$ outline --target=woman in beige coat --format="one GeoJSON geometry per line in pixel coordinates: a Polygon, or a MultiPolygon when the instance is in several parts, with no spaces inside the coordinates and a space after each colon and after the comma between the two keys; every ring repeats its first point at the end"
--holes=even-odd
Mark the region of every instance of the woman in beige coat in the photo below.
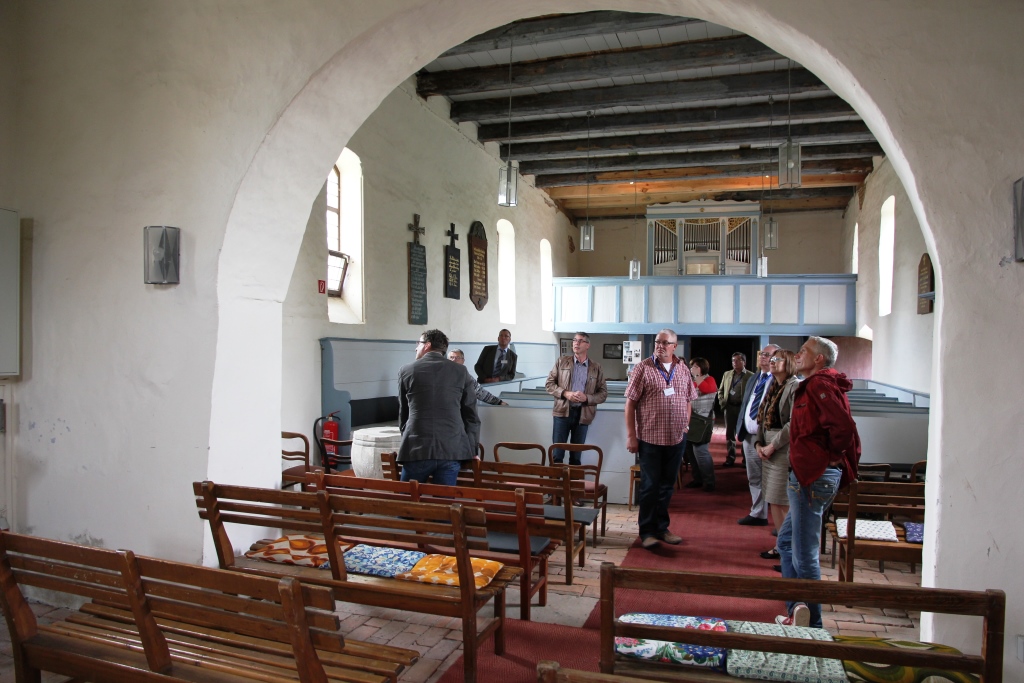
{"type": "MultiPolygon", "coordinates": [[[[780,528],[789,509],[787,490],[789,471],[789,424],[793,406],[793,397],[799,380],[795,377],[794,354],[790,351],[778,348],[770,360],[769,367],[773,379],[759,409],[758,422],[759,426],[755,442],[756,452],[762,460],[762,486],[776,530],[780,528]]],[[[775,559],[774,550],[761,555],[767,559],[775,559]]]]}

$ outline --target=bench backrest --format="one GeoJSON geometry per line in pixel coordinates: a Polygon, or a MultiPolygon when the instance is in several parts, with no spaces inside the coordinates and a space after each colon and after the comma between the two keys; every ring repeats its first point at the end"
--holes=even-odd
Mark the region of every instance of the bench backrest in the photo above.
{"type": "Polygon", "coordinates": [[[848,529],[855,524],[858,516],[872,515],[888,518],[897,517],[917,521],[923,520],[925,511],[925,485],[921,483],[910,483],[886,481],[878,482],[854,480],[846,490],[840,491],[833,503],[833,510],[837,516],[845,516],[848,520],[848,529]]]}

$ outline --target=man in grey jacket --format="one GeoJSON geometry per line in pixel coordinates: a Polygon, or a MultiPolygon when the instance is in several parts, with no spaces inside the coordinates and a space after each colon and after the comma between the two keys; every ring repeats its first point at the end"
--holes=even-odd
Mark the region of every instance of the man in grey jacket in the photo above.
{"type": "Polygon", "coordinates": [[[425,482],[432,477],[435,484],[455,485],[461,461],[475,458],[481,423],[477,415],[474,382],[464,367],[445,358],[449,340],[440,330],[429,330],[422,333],[416,348],[416,361],[399,369],[399,426],[402,433],[398,459],[402,466],[402,480],[425,482]]]}

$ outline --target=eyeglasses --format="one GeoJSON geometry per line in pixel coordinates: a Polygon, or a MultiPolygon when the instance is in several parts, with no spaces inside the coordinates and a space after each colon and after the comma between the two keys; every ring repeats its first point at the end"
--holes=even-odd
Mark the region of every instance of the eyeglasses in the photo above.
{"type": "Polygon", "coordinates": [[[677,344],[677,342],[675,342],[664,340],[655,340],[654,344],[657,346],[673,346],[677,344]]]}
{"type": "Polygon", "coordinates": [[[417,346],[422,345],[428,343],[424,340],[420,339],[417,343],[417,346]]]}
{"type": "Polygon", "coordinates": [[[761,357],[766,358],[771,356],[771,354],[769,353],[763,352],[759,352],[758,356],[761,357]]]}
{"type": "Polygon", "coordinates": [[[784,362],[785,359],[783,357],[773,356],[768,360],[773,363],[784,362]]]}
{"type": "Polygon", "coordinates": [[[582,344],[584,343],[588,344],[591,342],[587,341],[589,340],[576,338],[577,339],[573,339],[573,343],[578,343],[582,344]]]}

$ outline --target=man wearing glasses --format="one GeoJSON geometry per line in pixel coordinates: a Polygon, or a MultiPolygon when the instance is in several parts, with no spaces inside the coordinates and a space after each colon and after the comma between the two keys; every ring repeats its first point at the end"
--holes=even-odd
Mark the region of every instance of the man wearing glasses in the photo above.
{"type": "Polygon", "coordinates": [[[748,380],[742,403],[743,410],[737,421],[736,436],[742,445],[749,489],[752,500],[750,511],[746,516],[738,520],[738,525],[767,526],[767,514],[768,508],[762,488],[762,471],[761,460],[756,451],[755,443],[758,425],[757,419],[760,406],[773,377],[769,371],[770,358],[780,347],[774,344],[767,344],[758,355],[758,375],[748,380]]]}
{"type": "Polygon", "coordinates": [[[654,354],[637,365],[627,386],[625,416],[627,435],[627,450],[638,455],[640,474],[638,528],[642,547],[649,550],[658,546],[661,541],[673,545],[680,544],[683,539],[669,530],[670,519],[668,510],[682,458],[692,407],[691,402],[699,396],[686,363],[674,355],[677,344],[677,334],[669,328],[656,334],[654,354]]]}
{"type": "MultiPolygon", "coordinates": [[[[545,388],[555,399],[553,411],[553,430],[552,443],[585,444],[588,428],[596,414],[596,405],[605,402],[607,395],[607,385],[601,365],[588,357],[590,339],[588,334],[577,331],[572,342],[573,356],[560,356],[547,377],[545,388]]],[[[564,449],[553,449],[552,454],[553,463],[563,464],[565,453],[564,449]]],[[[581,465],[580,453],[572,452],[570,456],[570,465],[581,465]]]]}
{"type": "Polygon", "coordinates": [[[465,367],[444,358],[449,343],[446,335],[438,330],[429,330],[422,333],[416,347],[416,360],[399,369],[399,425],[402,435],[397,461],[402,464],[402,480],[425,482],[432,477],[435,484],[456,485],[461,461],[475,458],[481,425],[476,410],[475,384],[465,367]]]}

